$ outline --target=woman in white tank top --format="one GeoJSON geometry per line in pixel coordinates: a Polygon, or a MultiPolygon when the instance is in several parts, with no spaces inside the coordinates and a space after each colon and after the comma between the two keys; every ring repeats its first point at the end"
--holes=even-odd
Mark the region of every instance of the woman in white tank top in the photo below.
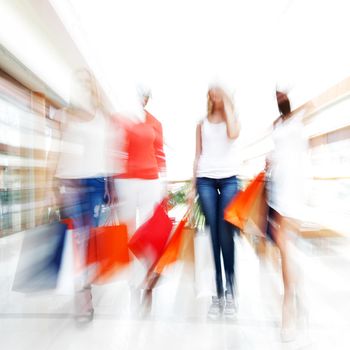
{"type": "Polygon", "coordinates": [[[213,296],[209,314],[210,318],[217,318],[224,311],[225,316],[231,318],[236,315],[236,307],[234,299],[234,239],[235,227],[224,220],[224,210],[238,190],[238,182],[237,177],[239,164],[236,149],[236,141],[240,132],[240,126],[231,101],[225,92],[221,88],[215,87],[208,91],[208,116],[197,126],[196,139],[196,155],[194,164],[193,187],[190,197],[191,202],[197,190],[201,207],[210,230],[215,266],[217,295],[213,296]],[[221,265],[221,253],[223,257],[226,281],[226,287],[224,291],[221,265]]]}
{"type": "MultiPolygon", "coordinates": [[[[61,219],[73,219],[74,236],[78,246],[80,263],[84,266],[86,259],[87,244],[91,227],[98,225],[100,209],[106,195],[108,195],[106,177],[114,172],[108,169],[107,165],[111,163],[108,156],[108,142],[109,138],[107,134],[109,119],[102,102],[101,93],[95,78],[88,69],[80,69],[74,73],[71,94],[70,106],[58,112],[58,117],[61,123],[61,133],[57,152],[58,156],[57,163],[54,172],[54,176],[58,181],[58,202],[60,207],[61,219]]],[[[80,321],[92,321],[93,313],[91,287],[87,277],[87,271],[83,270],[75,279],[76,289],[75,297],[76,319],[80,321]]]]}

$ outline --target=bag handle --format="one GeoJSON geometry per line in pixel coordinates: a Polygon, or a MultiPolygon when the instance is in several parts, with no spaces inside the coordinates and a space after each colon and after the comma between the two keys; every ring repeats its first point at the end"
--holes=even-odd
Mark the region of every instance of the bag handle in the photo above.
{"type": "Polygon", "coordinates": [[[109,209],[109,213],[107,215],[106,219],[104,223],[102,223],[102,226],[116,226],[120,224],[117,213],[117,210],[115,205],[112,205],[107,207],[109,209]]]}
{"type": "Polygon", "coordinates": [[[182,219],[180,220],[183,221],[187,222],[189,218],[192,213],[193,209],[194,206],[192,205],[190,205],[187,209],[182,219]]]}

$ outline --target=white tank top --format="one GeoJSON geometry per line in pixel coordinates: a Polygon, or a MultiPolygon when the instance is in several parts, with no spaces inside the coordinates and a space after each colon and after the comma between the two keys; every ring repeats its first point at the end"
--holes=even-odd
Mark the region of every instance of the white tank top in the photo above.
{"type": "Polygon", "coordinates": [[[64,179],[101,177],[106,176],[108,171],[107,166],[107,158],[106,121],[101,111],[97,111],[96,115],[92,120],[80,122],[73,120],[68,120],[62,133],[60,144],[60,154],[56,171],[56,177],[64,179]]]}
{"type": "Polygon", "coordinates": [[[230,177],[238,174],[239,168],[239,161],[236,150],[236,141],[228,138],[226,124],[225,122],[217,123],[210,123],[206,117],[201,124],[202,151],[199,158],[196,177],[205,177],[217,179],[230,177]]]}

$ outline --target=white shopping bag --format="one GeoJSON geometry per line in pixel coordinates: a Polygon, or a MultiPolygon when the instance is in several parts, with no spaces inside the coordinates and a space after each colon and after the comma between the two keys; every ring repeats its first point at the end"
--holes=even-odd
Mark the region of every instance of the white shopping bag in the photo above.
{"type": "Polygon", "coordinates": [[[57,286],[54,294],[65,295],[74,295],[75,291],[75,279],[76,275],[75,262],[75,257],[73,235],[73,230],[67,230],[62,256],[62,261],[60,270],[58,276],[57,286]]]}
{"type": "Polygon", "coordinates": [[[198,231],[195,236],[194,241],[195,270],[195,284],[197,297],[204,297],[209,296],[216,295],[215,278],[215,269],[209,228],[205,228],[203,231],[198,231]]]}

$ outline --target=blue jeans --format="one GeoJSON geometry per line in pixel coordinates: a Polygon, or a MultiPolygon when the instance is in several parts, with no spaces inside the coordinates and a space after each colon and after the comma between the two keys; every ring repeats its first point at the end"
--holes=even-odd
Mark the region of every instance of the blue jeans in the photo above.
{"type": "Polygon", "coordinates": [[[224,295],[222,272],[221,267],[221,251],[223,258],[226,281],[226,293],[234,295],[234,234],[237,229],[231,224],[224,220],[224,210],[238,190],[238,181],[236,175],[228,178],[216,179],[201,177],[197,178],[197,190],[199,197],[199,201],[206,220],[206,225],[209,225],[211,237],[216,275],[216,285],[218,298],[224,295]]]}
{"type": "MultiPolygon", "coordinates": [[[[81,262],[86,263],[87,249],[90,232],[90,228],[98,226],[101,211],[101,207],[104,202],[105,182],[105,178],[97,177],[99,178],[75,179],[60,179],[60,200],[61,204],[60,213],[62,219],[68,218],[73,220],[74,232],[74,238],[77,245],[81,262]]],[[[76,295],[76,300],[79,310],[86,305],[92,308],[91,302],[86,302],[87,297],[90,301],[91,293],[87,270],[80,276],[83,284],[83,289],[79,290],[76,295]],[[82,297],[83,304],[79,301],[82,297]]]]}
{"type": "Polygon", "coordinates": [[[101,207],[104,201],[105,185],[105,178],[90,178],[88,179],[64,179],[60,180],[60,184],[61,190],[60,194],[62,206],[60,211],[61,211],[61,218],[69,218],[73,219],[74,227],[79,228],[86,226],[87,227],[97,227],[98,225],[101,207]]]}

